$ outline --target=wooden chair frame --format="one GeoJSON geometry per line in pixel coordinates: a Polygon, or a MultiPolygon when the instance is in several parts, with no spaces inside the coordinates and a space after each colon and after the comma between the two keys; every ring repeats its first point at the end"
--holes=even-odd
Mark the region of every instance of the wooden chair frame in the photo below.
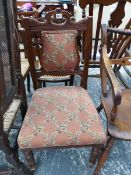
{"type": "MultiPolygon", "coordinates": [[[[120,85],[117,79],[117,75],[115,75],[113,68],[114,65],[122,66],[131,65],[130,61],[131,57],[125,57],[124,54],[131,42],[131,31],[129,30],[122,30],[114,28],[109,28],[108,29],[106,25],[102,25],[102,40],[101,61],[101,79],[102,89],[101,104],[98,109],[100,113],[101,109],[104,109],[107,119],[107,128],[108,140],[104,148],[101,153],[100,160],[99,158],[98,164],[95,170],[95,172],[100,171],[100,170],[103,166],[113,145],[113,144],[116,139],[131,140],[131,133],[130,135],[131,127],[125,122],[130,123],[130,108],[131,90],[129,89],[124,89],[122,90],[120,85]],[[116,56],[114,51],[114,56],[113,58],[113,54],[110,54],[111,58],[109,57],[108,52],[107,40],[108,36],[108,32],[111,33],[119,34],[119,37],[118,37],[116,42],[119,49],[121,48],[121,49],[116,56]]],[[[116,47],[115,50],[117,51],[116,47]]],[[[131,19],[129,22],[130,23],[131,19]]]]}
{"type": "MultiPolygon", "coordinates": [[[[28,38],[28,40],[24,40],[27,42],[25,44],[28,49],[26,52],[27,52],[29,60],[31,67],[31,71],[34,83],[34,88],[37,89],[38,87],[37,78],[43,74],[48,75],[61,75],[59,76],[66,75],[76,75],[74,74],[80,75],[81,79],[81,81],[80,85],[85,89],[87,89],[87,85],[88,69],[87,69],[89,62],[90,57],[91,59],[91,55],[92,35],[92,17],[89,17],[78,22],[75,21],[67,11],[63,11],[60,9],[56,9],[56,10],[49,12],[46,17],[46,20],[42,18],[38,20],[29,18],[23,18],[22,20],[22,24],[25,35],[24,38],[28,38]],[[33,48],[32,50],[33,44],[32,39],[36,34],[40,39],[41,31],[49,31],[56,30],[75,30],[79,32],[82,32],[83,34],[84,39],[82,40],[84,44],[81,46],[83,46],[82,50],[82,54],[84,62],[84,66],[82,69],[81,66],[77,67],[74,71],[69,71],[69,70],[64,72],[60,71],[50,71],[50,72],[43,69],[37,74],[34,72],[35,67],[33,59],[33,48]],[[57,16],[60,17],[61,15],[61,18],[57,18],[57,16]]],[[[29,165],[30,168],[33,172],[36,168],[36,165],[31,148],[23,149],[22,148],[23,153],[24,153],[29,165]]],[[[97,159],[100,152],[99,152],[103,144],[93,144],[95,145],[90,145],[94,147],[93,151],[91,154],[90,163],[97,159]]],[[[98,175],[98,172],[95,174],[94,175],[98,175]]],[[[80,147],[78,146],[76,145],[76,147],[80,147]]],[[[19,143],[19,138],[18,141],[19,143]]]]}
{"type": "MultiPolygon", "coordinates": [[[[35,36],[36,38],[36,40],[38,40],[37,38],[41,36],[40,35],[41,31],[56,30],[62,30],[69,29],[67,30],[75,29],[79,31],[80,33],[83,29],[86,32],[85,39],[82,41],[85,42],[83,49],[83,60],[85,60],[85,65],[84,70],[85,74],[85,78],[87,78],[88,72],[88,70],[86,70],[86,67],[88,67],[88,61],[91,57],[91,47],[92,39],[91,41],[92,33],[91,35],[92,28],[88,29],[85,24],[86,23],[86,19],[84,19],[78,23],[74,21],[74,20],[71,16],[71,14],[66,11],[59,9],[57,9],[48,13],[47,14],[45,18],[40,18],[39,20],[28,18],[23,18],[21,22],[23,27],[23,38],[26,51],[30,66],[31,75],[32,75],[34,89],[38,88],[38,82],[37,80],[40,76],[45,75],[52,75],[56,76],[59,74],[56,72],[47,72],[42,70],[38,72],[36,72],[35,66],[34,59],[33,59],[36,54],[36,52],[39,57],[40,60],[42,53],[42,49],[38,47],[38,43],[37,46],[37,48],[33,48],[32,38],[35,36]],[[56,19],[54,18],[58,15],[62,15],[62,19],[56,19]],[[87,39],[89,34],[90,38],[88,39],[88,43],[84,41],[87,39]],[[28,41],[27,39],[28,37],[28,41]],[[90,39],[90,43],[89,41],[90,39]]],[[[73,73],[71,72],[66,72],[66,74],[61,72],[62,73],[58,75],[60,76],[67,75],[73,75],[73,73]]],[[[79,74],[82,75],[81,70],[79,70],[79,74]]],[[[87,86],[85,82],[84,86],[86,90],[86,88],[87,86]]],[[[84,82],[82,79],[82,83],[84,82]]],[[[91,23],[91,19],[90,22],[88,23],[91,23]]]]}
{"type": "Polygon", "coordinates": [[[1,28],[0,33],[2,33],[1,37],[0,62],[0,80],[1,84],[0,89],[0,149],[5,153],[5,157],[8,162],[12,165],[12,168],[4,169],[0,168],[0,173],[1,175],[8,174],[18,174],[22,175],[31,174],[29,171],[22,162],[20,162],[18,154],[18,148],[17,143],[15,138],[15,142],[13,146],[10,145],[9,136],[11,129],[17,129],[16,137],[17,137],[20,127],[18,126],[14,126],[14,121],[16,117],[16,114],[20,108],[21,112],[22,118],[23,121],[27,108],[27,103],[26,99],[24,83],[21,75],[20,62],[19,52],[17,38],[14,15],[15,11],[15,0],[13,1],[6,1],[4,0],[0,2],[1,9],[2,7],[2,13],[3,11],[2,17],[1,28]],[[3,47],[2,45],[3,42],[3,47]]]}

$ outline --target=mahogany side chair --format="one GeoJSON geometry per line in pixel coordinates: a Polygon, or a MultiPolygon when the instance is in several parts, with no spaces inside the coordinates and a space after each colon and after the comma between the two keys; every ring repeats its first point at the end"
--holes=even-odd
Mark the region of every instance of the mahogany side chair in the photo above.
{"type": "MultiPolygon", "coordinates": [[[[27,44],[31,45],[32,40],[30,39],[30,35],[34,35],[38,34],[38,31],[41,31],[40,36],[42,44],[43,54],[40,61],[41,65],[41,72],[45,74],[52,75],[78,75],[81,77],[81,81],[80,86],[60,86],[40,88],[34,91],[31,102],[26,115],[18,137],[18,143],[19,147],[24,153],[28,163],[31,170],[35,170],[36,166],[32,151],[33,149],[50,148],[60,147],[61,148],[69,147],[92,146],[99,150],[103,145],[106,141],[106,135],[94,104],[86,89],[87,89],[87,79],[88,73],[87,69],[88,61],[91,56],[92,28],[92,19],[93,18],[89,17],[78,22],[76,22],[71,18],[66,18],[66,13],[68,16],[68,12],[64,11],[64,16],[60,12],[62,11],[58,10],[59,11],[53,11],[57,14],[52,13],[47,17],[51,20],[41,22],[35,19],[23,19],[25,23],[27,28],[29,28],[27,35],[28,37],[27,44]],[[79,49],[77,46],[77,40],[76,38],[78,33],[82,33],[82,36],[87,40],[82,44],[83,52],[82,56],[84,60],[84,67],[81,68],[80,64],[80,60],[79,49]],[[54,28],[51,26],[54,25],[54,28]]],[[[29,51],[31,52],[31,48],[29,51]]]]}
{"type": "MultiPolygon", "coordinates": [[[[115,140],[118,139],[127,140],[131,140],[131,108],[130,104],[131,98],[131,89],[122,88],[119,81],[118,80],[117,72],[115,71],[117,67],[122,66],[131,66],[131,57],[125,57],[125,52],[128,47],[131,43],[131,30],[128,29],[122,30],[114,28],[109,28],[108,29],[106,25],[102,25],[102,40],[101,61],[101,82],[102,88],[101,105],[99,106],[99,110],[104,109],[106,115],[107,121],[107,132],[108,138],[99,160],[95,172],[100,171],[100,170],[103,166],[106,160],[115,140]],[[116,37],[112,48],[108,50],[108,37],[111,34],[116,37]]],[[[131,20],[129,22],[131,25],[131,20]]]]}

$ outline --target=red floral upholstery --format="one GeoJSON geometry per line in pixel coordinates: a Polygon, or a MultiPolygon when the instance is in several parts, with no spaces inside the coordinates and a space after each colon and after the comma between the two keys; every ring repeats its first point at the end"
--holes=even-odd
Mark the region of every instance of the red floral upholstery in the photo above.
{"type": "Polygon", "coordinates": [[[87,91],[80,87],[65,87],[59,86],[61,87],[48,87],[43,89],[39,89],[34,92],[31,103],[28,110],[19,135],[18,140],[19,147],[22,149],[27,148],[37,148],[57,146],[83,145],[97,144],[105,142],[106,138],[105,134],[104,134],[100,119],[90,97],[87,93],[87,91]]]}
{"type": "Polygon", "coordinates": [[[77,31],[73,30],[67,31],[61,30],[63,31],[44,31],[42,32],[43,46],[44,51],[43,52],[42,65],[46,71],[59,71],[70,70],[74,70],[79,62],[79,60],[76,49],[76,39],[77,31]]]}

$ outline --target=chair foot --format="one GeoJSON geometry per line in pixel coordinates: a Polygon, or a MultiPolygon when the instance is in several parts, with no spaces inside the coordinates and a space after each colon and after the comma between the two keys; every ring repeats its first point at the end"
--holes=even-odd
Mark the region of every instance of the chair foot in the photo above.
{"type": "Polygon", "coordinates": [[[93,175],[98,175],[98,173],[99,173],[101,169],[104,165],[108,157],[110,151],[112,147],[115,140],[115,138],[111,136],[110,137],[107,143],[107,144],[102,152],[98,161],[98,163],[96,167],[93,175]]]}
{"type": "Polygon", "coordinates": [[[94,164],[95,165],[97,159],[99,158],[100,152],[101,147],[93,147],[92,150],[89,161],[89,165],[91,168],[94,164]]]}
{"type": "Polygon", "coordinates": [[[33,171],[36,169],[36,165],[34,157],[33,152],[29,150],[28,151],[26,150],[27,151],[24,150],[23,152],[27,161],[29,165],[30,170],[33,171]]]}

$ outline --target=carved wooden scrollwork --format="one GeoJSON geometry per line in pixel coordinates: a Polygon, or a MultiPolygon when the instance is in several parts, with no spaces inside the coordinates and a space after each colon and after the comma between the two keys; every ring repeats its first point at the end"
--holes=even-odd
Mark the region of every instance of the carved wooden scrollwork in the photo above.
{"type": "Polygon", "coordinates": [[[45,18],[42,17],[38,19],[30,18],[29,19],[25,18],[22,19],[22,24],[23,22],[26,23],[28,21],[32,27],[35,26],[33,30],[34,30],[34,33],[36,29],[37,31],[37,25],[42,26],[43,28],[43,25],[45,30],[47,27],[47,30],[53,27],[55,29],[56,27],[56,30],[58,25],[59,27],[64,29],[64,26],[68,26],[70,28],[77,23],[78,29],[78,30],[82,30],[81,29],[84,23],[85,26],[85,24],[88,19],[85,18],[81,20],[78,22],[75,21],[74,17],[72,17],[72,15],[68,12],[64,10],[62,10],[59,8],[56,9],[46,14],[45,18]]]}

